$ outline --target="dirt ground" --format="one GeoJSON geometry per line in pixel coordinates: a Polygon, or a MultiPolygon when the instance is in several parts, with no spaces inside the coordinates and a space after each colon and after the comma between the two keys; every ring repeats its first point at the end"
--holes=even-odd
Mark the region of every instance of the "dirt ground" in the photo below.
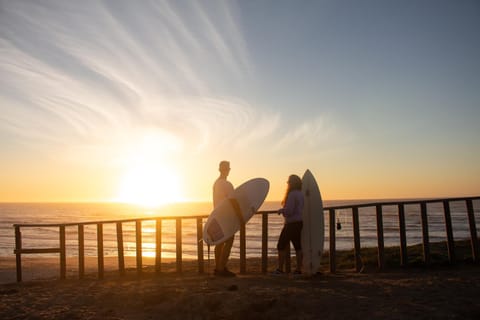
{"type": "MultiPolygon", "coordinates": [[[[174,264],[158,275],[149,267],[140,274],[132,270],[122,277],[115,272],[108,272],[102,281],[91,275],[81,280],[70,277],[66,280],[46,279],[25,281],[21,283],[0,284],[0,319],[200,319],[418,319],[480,319],[480,266],[471,264],[443,267],[392,269],[381,272],[374,270],[358,273],[348,270],[332,274],[326,273],[312,277],[275,276],[261,273],[258,265],[249,265],[247,273],[233,278],[217,278],[210,273],[198,274],[194,264],[186,264],[182,274],[176,274],[174,264]]],[[[238,272],[238,265],[232,265],[232,270],[238,272]]]]}

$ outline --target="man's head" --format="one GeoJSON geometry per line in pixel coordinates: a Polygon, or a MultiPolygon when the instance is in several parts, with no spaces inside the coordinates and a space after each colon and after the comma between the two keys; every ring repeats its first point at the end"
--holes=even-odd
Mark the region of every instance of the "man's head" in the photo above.
{"type": "Polygon", "coordinates": [[[229,173],[230,169],[230,162],[228,161],[221,161],[219,164],[219,171],[224,175],[229,173]]]}

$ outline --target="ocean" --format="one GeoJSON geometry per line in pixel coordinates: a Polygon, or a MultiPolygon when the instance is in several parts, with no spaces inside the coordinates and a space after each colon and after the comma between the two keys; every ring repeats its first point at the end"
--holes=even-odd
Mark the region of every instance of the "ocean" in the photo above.
{"type": "MultiPolygon", "coordinates": [[[[173,216],[208,215],[213,207],[210,202],[174,204],[155,209],[146,209],[132,205],[109,203],[0,203],[0,257],[14,257],[13,251],[15,242],[13,224],[31,224],[64,223],[115,220],[137,218],[153,218],[142,223],[143,256],[155,256],[155,216],[173,216]]],[[[45,227],[22,228],[22,248],[50,248],[59,246],[58,228],[45,227]]],[[[359,214],[361,243],[361,247],[373,247],[377,246],[375,207],[360,208],[359,214]]],[[[349,249],[353,248],[352,214],[350,209],[337,210],[337,223],[341,223],[341,229],[336,231],[336,244],[337,250],[349,249]]],[[[446,241],[446,234],[442,203],[428,204],[429,237],[431,242],[446,241]]],[[[397,206],[388,206],[383,209],[384,236],[385,246],[398,246],[400,242],[397,206]]],[[[468,239],[470,234],[465,201],[451,202],[451,213],[455,240],[468,239]]],[[[422,242],[420,205],[406,205],[405,210],[408,246],[422,242]]],[[[248,223],[246,228],[247,240],[247,257],[261,257],[261,215],[255,215],[248,223]]],[[[196,259],[196,219],[185,219],[182,223],[182,246],[184,259],[196,259]]],[[[164,220],[162,224],[162,258],[175,258],[176,250],[176,235],[175,220],[164,220]]],[[[269,214],[268,231],[268,255],[276,255],[276,244],[283,222],[282,218],[276,214],[269,214]]],[[[104,225],[104,248],[105,256],[117,256],[116,229],[115,223],[104,225]]],[[[125,256],[135,256],[135,222],[123,224],[125,256]]],[[[85,256],[97,256],[96,240],[96,225],[86,225],[85,230],[85,256]]],[[[77,227],[66,227],[66,236],[67,256],[76,256],[78,251],[77,227]]],[[[372,202],[385,202],[385,200],[336,200],[323,202],[325,207],[372,202]]],[[[259,210],[277,210],[280,206],[280,202],[266,202],[259,210]]],[[[328,215],[325,211],[325,249],[329,249],[328,215]]],[[[480,201],[473,201],[477,226],[480,219],[480,201]]],[[[239,254],[238,235],[232,250],[232,257],[238,258],[239,254]]],[[[42,254],[29,256],[57,256],[59,254],[42,254]]],[[[206,259],[208,250],[204,249],[206,259]]]]}

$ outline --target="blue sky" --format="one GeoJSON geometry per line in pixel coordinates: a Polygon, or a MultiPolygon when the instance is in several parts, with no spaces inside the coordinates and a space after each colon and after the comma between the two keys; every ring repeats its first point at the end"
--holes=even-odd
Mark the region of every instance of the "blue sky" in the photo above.
{"type": "Polygon", "coordinates": [[[3,177],[0,182],[0,201],[100,201],[118,198],[118,189],[137,174],[137,183],[168,193],[157,184],[170,184],[183,199],[209,200],[218,161],[228,158],[232,163],[231,180],[236,186],[251,177],[262,176],[271,181],[270,199],[281,199],[289,173],[301,174],[309,167],[315,175],[325,198],[380,198],[479,195],[480,117],[480,4],[475,1],[84,1],[1,1],[0,6],[0,163],[3,177]]]}

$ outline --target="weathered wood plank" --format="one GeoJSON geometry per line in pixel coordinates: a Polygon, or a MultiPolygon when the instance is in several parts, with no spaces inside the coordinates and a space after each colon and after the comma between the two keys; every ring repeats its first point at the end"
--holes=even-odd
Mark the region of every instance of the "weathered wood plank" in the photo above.
{"type": "Polygon", "coordinates": [[[454,241],[452,224],[450,206],[449,201],[443,201],[444,215],[446,231],[447,240],[447,244],[449,261],[452,264],[454,264],[456,259],[455,254],[455,246],[454,241]]]}
{"type": "Polygon", "coordinates": [[[142,220],[136,220],[135,224],[136,236],[136,264],[137,272],[140,273],[142,272],[143,265],[143,261],[142,240],[142,220]]]}
{"type": "Polygon", "coordinates": [[[329,258],[330,272],[335,274],[336,270],[336,234],[335,209],[329,209],[329,258]]]}
{"type": "Polygon", "coordinates": [[[78,226],[78,260],[79,276],[78,274],[79,279],[83,279],[85,274],[85,250],[84,231],[84,227],[81,223],[78,226]]]}
{"type": "Polygon", "coordinates": [[[61,249],[59,248],[23,248],[20,250],[15,249],[14,252],[16,254],[35,254],[54,253],[60,253],[61,249]]]}
{"type": "Polygon", "coordinates": [[[104,256],[103,235],[103,224],[98,222],[97,227],[97,249],[98,269],[98,277],[103,280],[104,274],[104,256]]]}
{"type": "Polygon", "coordinates": [[[427,208],[427,204],[426,202],[420,202],[421,212],[422,233],[423,245],[423,249],[424,261],[426,265],[430,265],[430,254],[429,233],[428,221],[427,208]]]}
{"type": "Polygon", "coordinates": [[[262,273],[267,273],[268,263],[268,214],[266,213],[262,213],[262,273]]]}
{"type": "Polygon", "coordinates": [[[14,252],[16,255],[16,274],[17,282],[21,282],[22,280],[22,264],[21,255],[23,250],[22,249],[22,240],[20,228],[19,226],[15,226],[15,247],[14,252]]]}
{"type": "Polygon", "coordinates": [[[121,275],[125,274],[125,264],[124,253],[123,232],[123,226],[122,222],[117,222],[116,225],[117,246],[118,262],[119,272],[121,275]]]}
{"type": "Polygon", "coordinates": [[[363,266],[361,255],[360,231],[359,220],[359,208],[355,206],[352,209],[352,218],[354,237],[354,246],[355,264],[355,268],[358,273],[362,270],[363,266]]]}
{"type": "Polygon", "coordinates": [[[240,273],[245,275],[246,271],[246,230],[245,223],[241,223],[240,226],[240,273]]]}
{"type": "Polygon", "coordinates": [[[66,279],[66,247],[65,230],[65,226],[60,226],[59,229],[59,234],[60,254],[60,279],[66,279]]]}
{"type": "Polygon", "coordinates": [[[182,218],[177,218],[176,221],[176,269],[178,273],[182,273],[182,218]]]}
{"type": "Polygon", "coordinates": [[[203,274],[204,272],[204,260],[203,239],[203,220],[202,218],[198,218],[196,219],[197,229],[197,253],[198,269],[199,273],[203,274]]]}
{"type": "Polygon", "coordinates": [[[467,211],[471,237],[472,255],[473,261],[478,263],[480,260],[480,256],[478,240],[476,226],[474,211],[473,203],[471,199],[467,199],[469,200],[466,200],[467,207],[467,211]]]}
{"type": "Polygon", "coordinates": [[[376,208],[376,212],[377,234],[377,238],[378,260],[378,265],[379,269],[383,269],[385,265],[384,252],[384,240],[383,219],[383,208],[381,205],[377,205],[376,208]]]}
{"type": "Polygon", "coordinates": [[[156,222],[156,245],[155,266],[155,271],[158,273],[162,272],[161,271],[162,249],[162,219],[157,217],[156,222]]]}
{"type": "Polygon", "coordinates": [[[406,266],[408,262],[407,247],[406,229],[405,216],[405,208],[404,204],[398,204],[398,214],[399,222],[400,244],[400,265],[402,266],[406,266]]]}

